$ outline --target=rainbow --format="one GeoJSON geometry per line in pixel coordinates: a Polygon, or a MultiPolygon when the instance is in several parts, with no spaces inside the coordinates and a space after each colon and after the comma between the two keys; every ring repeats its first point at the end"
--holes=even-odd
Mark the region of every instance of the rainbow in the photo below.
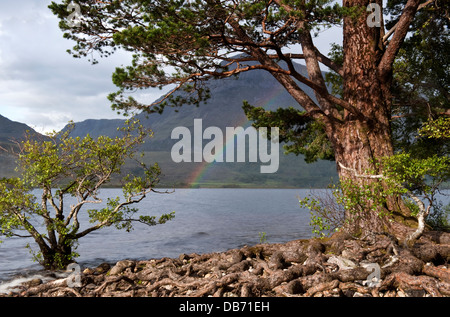
{"type": "MultiPolygon", "coordinates": [[[[218,162],[214,161],[212,163],[203,161],[195,168],[188,179],[188,183],[190,187],[198,187],[203,181],[208,171],[218,162]]],[[[270,90],[268,94],[260,101],[259,101],[257,106],[261,106],[264,108],[275,105],[278,98],[286,91],[280,86],[270,90]]],[[[228,146],[234,146],[234,137],[232,140],[228,140],[224,145],[222,149],[216,153],[216,157],[222,156],[228,146]]],[[[250,126],[250,121],[244,116],[242,120],[238,122],[236,126],[241,126],[245,128],[250,126]]]]}

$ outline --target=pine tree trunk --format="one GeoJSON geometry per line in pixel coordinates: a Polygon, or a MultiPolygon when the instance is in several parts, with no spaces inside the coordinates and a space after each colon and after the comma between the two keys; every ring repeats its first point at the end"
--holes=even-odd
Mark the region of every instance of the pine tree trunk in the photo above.
{"type": "MultiPolygon", "coordinates": [[[[335,125],[326,130],[334,147],[340,181],[349,180],[356,185],[363,187],[373,185],[384,181],[376,178],[361,177],[361,175],[374,175],[382,173],[374,163],[379,159],[393,154],[393,148],[390,125],[391,101],[389,90],[390,79],[380,78],[378,71],[378,67],[382,54],[382,46],[381,41],[383,28],[369,26],[366,21],[366,14],[357,19],[348,17],[344,21],[344,37],[343,46],[344,52],[343,75],[343,98],[360,112],[357,114],[346,111],[343,123],[335,125]]],[[[403,213],[407,212],[398,197],[387,197],[386,207],[373,209],[362,214],[347,214],[347,218],[361,233],[377,231],[382,232],[391,232],[389,216],[379,217],[388,210],[403,213]]],[[[369,0],[345,0],[343,6],[365,6],[369,5],[369,0]]]]}
{"type": "MultiPolygon", "coordinates": [[[[357,120],[346,122],[339,130],[334,132],[333,137],[340,141],[336,144],[336,158],[339,177],[344,194],[354,197],[354,190],[367,190],[375,195],[382,195],[381,190],[383,186],[381,179],[368,177],[378,174],[377,167],[374,163],[377,158],[392,155],[392,148],[391,143],[386,141],[383,136],[386,132],[383,133],[372,130],[365,124],[357,120]]],[[[380,217],[381,214],[388,214],[386,211],[390,209],[388,205],[380,206],[372,202],[374,200],[369,196],[365,197],[361,197],[360,209],[347,210],[346,218],[348,227],[355,233],[364,234],[368,232],[389,232],[389,222],[387,217],[380,217]]]]}

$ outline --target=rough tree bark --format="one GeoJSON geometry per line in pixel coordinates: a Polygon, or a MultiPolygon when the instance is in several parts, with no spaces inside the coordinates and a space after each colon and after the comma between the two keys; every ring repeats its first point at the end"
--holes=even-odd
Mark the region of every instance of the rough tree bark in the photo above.
{"type": "MultiPolygon", "coordinates": [[[[390,124],[391,116],[391,100],[390,87],[392,80],[392,64],[396,54],[406,34],[407,28],[417,9],[419,1],[408,1],[403,15],[398,24],[394,37],[386,48],[382,40],[384,35],[383,26],[377,27],[370,27],[366,21],[364,15],[356,19],[349,17],[344,18],[343,43],[344,56],[343,67],[343,99],[357,111],[346,110],[342,121],[333,125],[326,131],[334,147],[340,180],[349,179],[354,183],[362,186],[376,182],[383,182],[382,179],[359,178],[351,171],[343,169],[339,166],[340,162],[361,174],[369,170],[379,174],[379,168],[374,163],[380,158],[393,155],[393,148],[390,124]]],[[[371,231],[386,232],[393,232],[397,230],[389,224],[388,217],[379,217],[378,214],[383,211],[379,210],[374,212],[369,212],[362,218],[358,215],[347,215],[360,229],[361,233],[367,233],[371,231]]],[[[410,215],[399,197],[393,196],[388,198],[385,208],[406,218],[410,215]]],[[[344,7],[361,6],[366,6],[373,1],[363,0],[347,0],[343,2],[344,7]]],[[[381,0],[377,2],[381,7],[381,0]]]]}

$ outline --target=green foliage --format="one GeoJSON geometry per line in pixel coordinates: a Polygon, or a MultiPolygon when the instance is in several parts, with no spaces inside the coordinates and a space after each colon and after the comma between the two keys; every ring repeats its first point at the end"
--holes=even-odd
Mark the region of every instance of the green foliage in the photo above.
{"type": "MultiPolygon", "coordinates": [[[[425,203],[431,206],[430,212],[426,220],[431,226],[438,230],[448,226],[448,222],[446,212],[448,210],[442,207],[436,196],[442,184],[450,179],[450,156],[441,156],[435,155],[424,158],[414,158],[411,153],[399,153],[391,157],[384,159],[385,169],[385,175],[395,183],[398,187],[400,192],[404,195],[412,197],[418,197],[425,203]]],[[[407,202],[414,215],[418,213],[419,207],[415,201],[407,202]]]]}
{"type": "Polygon", "coordinates": [[[156,164],[150,168],[141,163],[142,175],[121,175],[123,165],[130,160],[136,160],[137,150],[151,132],[144,129],[136,120],[129,120],[121,130],[124,136],[112,138],[103,136],[94,139],[88,135],[83,138],[70,138],[71,128],[64,132],[49,134],[49,141],[40,141],[28,139],[22,143],[18,160],[18,171],[21,176],[17,178],[5,178],[0,180],[0,234],[7,237],[24,236],[22,232],[27,232],[39,246],[40,252],[34,255],[44,266],[49,268],[65,266],[78,255],[74,250],[78,239],[93,231],[113,225],[119,229],[131,230],[135,221],[151,226],[164,223],[174,217],[174,213],[164,214],[157,221],[155,216],[132,217],[138,212],[138,208],[131,208],[131,205],[138,203],[158,184],[160,171],[156,164]],[[122,177],[123,197],[107,198],[106,207],[86,210],[92,227],[83,228],[78,220],[79,214],[85,205],[102,203],[99,190],[110,182],[113,177],[122,177]],[[65,203],[68,197],[73,197],[77,200],[74,205],[69,206],[65,203]],[[40,201],[34,194],[38,188],[41,192],[40,201]]]}
{"type": "MultiPolygon", "coordinates": [[[[308,84],[318,94],[328,99],[327,104],[313,107],[314,101],[302,95],[310,116],[320,121],[325,116],[333,119],[327,125],[332,131],[334,126],[354,120],[369,122],[374,118],[361,118],[357,111],[341,108],[352,106],[337,97],[342,85],[338,76],[339,68],[327,78],[334,95],[327,95],[311,74],[306,77],[295,71],[292,58],[282,52],[301,42],[305,31],[317,33],[321,28],[342,24],[344,17],[350,28],[359,29],[358,23],[365,23],[363,16],[368,14],[360,3],[343,7],[330,0],[300,1],[296,0],[272,1],[251,0],[247,1],[126,0],[101,3],[93,0],[79,0],[83,20],[80,27],[70,27],[67,22],[67,5],[72,0],[65,0],[58,4],[53,2],[49,7],[60,20],[60,28],[66,32],[64,36],[75,41],[76,45],[71,52],[74,57],[89,56],[95,51],[106,57],[120,47],[134,53],[130,65],[116,69],[112,79],[120,90],[109,96],[114,109],[126,112],[132,109],[140,109],[152,112],[162,112],[165,106],[198,105],[209,98],[208,81],[214,78],[227,78],[254,69],[264,69],[279,79],[284,76],[287,68],[291,76],[301,82],[314,81],[308,84]],[[132,91],[154,87],[162,88],[168,86],[174,88],[153,105],[143,104],[127,94],[132,91]],[[329,109],[335,111],[339,116],[327,114],[329,109]],[[175,91],[185,91],[181,95],[175,91]]],[[[392,109],[385,90],[382,94],[389,112],[382,115],[387,119],[393,118],[392,127],[396,150],[402,150],[418,160],[448,154],[448,141],[441,138],[426,139],[417,135],[417,131],[428,118],[442,115],[448,108],[448,30],[447,5],[438,1],[419,12],[411,25],[411,36],[406,37],[405,44],[401,49],[394,68],[393,102],[392,109]]],[[[281,137],[288,152],[305,155],[310,162],[320,159],[333,159],[334,150],[327,139],[321,121],[314,122],[302,112],[291,108],[271,112],[245,104],[244,108],[257,125],[280,126],[281,137]]],[[[387,196],[406,187],[398,186],[395,177],[389,178],[382,174],[383,181],[368,181],[359,188],[342,182],[345,201],[340,202],[351,212],[362,213],[368,209],[381,214],[387,196]],[[389,183],[388,189],[381,186],[381,182],[389,183]]],[[[330,56],[336,65],[341,65],[345,54],[355,57],[360,46],[358,40],[349,42],[345,52],[335,45],[330,56]]],[[[408,180],[421,182],[428,177],[440,178],[421,165],[432,163],[416,161],[418,174],[427,171],[428,176],[410,175],[408,169],[403,170],[408,180]]],[[[391,28],[405,8],[406,0],[389,0],[388,9],[393,19],[391,28]]],[[[391,68],[384,65],[387,76],[378,82],[390,82],[391,68]]],[[[391,54],[377,56],[384,62],[391,54]]],[[[367,91],[368,87],[356,87],[360,92],[367,91]]],[[[355,78],[349,78],[344,74],[345,80],[357,82],[355,78]]],[[[381,47],[380,53],[392,51],[381,47]]],[[[436,162],[435,167],[446,162],[436,162]]],[[[395,56],[398,48],[394,44],[395,56]]],[[[293,85],[285,83],[287,89],[293,85]]],[[[372,158],[360,158],[367,161],[372,158]]],[[[375,171],[366,171],[369,175],[375,171]]]]}
{"type": "Polygon", "coordinates": [[[373,182],[369,182],[366,184],[356,183],[349,179],[342,179],[338,185],[333,185],[328,189],[332,192],[324,193],[322,195],[299,198],[300,206],[310,210],[310,224],[313,234],[318,237],[324,237],[344,227],[348,232],[357,233],[357,223],[353,223],[357,219],[364,219],[365,215],[370,213],[374,213],[381,217],[386,216],[386,211],[383,207],[385,206],[386,200],[391,191],[385,191],[381,183],[373,182]]]}
{"type": "Polygon", "coordinates": [[[434,155],[426,158],[414,158],[411,153],[399,153],[389,157],[384,158],[378,163],[382,168],[383,174],[375,175],[373,171],[368,171],[363,175],[356,176],[368,180],[364,182],[355,182],[351,179],[341,179],[339,185],[330,186],[332,197],[327,193],[320,196],[307,197],[299,199],[301,207],[307,207],[311,212],[311,225],[313,233],[321,237],[343,226],[351,226],[349,219],[363,218],[366,213],[375,213],[380,217],[390,216],[390,211],[386,208],[389,197],[402,196],[406,206],[410,209],[413,216],[418,216],[420,207],[414,198],[418,198],[430,207],[430,212],[426,220],[429,225],[438,230],[448,230],[448,216],[450,205],[443,208],[436,196],[442,184],[450,179],[450,157],[434,155]]]}
{"type": "Polygon", "coordinates": [[[322,207],[319,200],[314,198],[307,197],[299,199],[300,207],[310,209],[310,225],[312,229],[312,233],[317,237],[323,238],[330,232],[331,226],[330,221],[331,217],[328,216],[331,211],[322,207]]]}
{"type": "Polygon", "coordinates": [[[64,37],[75,41],[76,45],[69,52],[76,58],[90,56],[94,50],[102,56],[109,56],[120,47],[134,53],[130,66],[118,67],[113,75],[113,81],[120,89],[109,96],[115,110],[126,111],[134,108],[143,109],[150,112],[161,112],[168,105],[177,107],[186,104],[198,105],[209,98],[209,91],[205,83],[212,78],[223,78],[238,74],[237,67],[247,67],[245,63],[239,64],[230,62],[230,56],[249,53],[237,42],[236,31],[232,25],[230,17],[238,19],[240,27],[254,41],[261,44],[261,49],[285,48],[299,43],[298,20],[307,20],[301,30],[318,32],[333,25],[341,24],[344,16],[356,16],[364,12],[362,8],[347,8],[328,0],[318,0],[303,2],[292,0],[284,2],[294,10],[288,10],[272,1],[232,1],[128,0],[99,2],[91,0],[79,0],[82,19],[80,27],[71,27],[67,20],[68,15],[67,6],[72,0],[65,0],[60,3],[53,2],[48,6],[60,20],[59,26],[65,32],[64,37]],[[186,92],[183,96],[170,93],[157,103],[150,106],[140,102],[127,93],[132,91],[152,87],[161,88],[168,85],[186,92]]]}
{"type": "Polygon", "coordinates": [[[427,224],[433,228],[433,229],[438,230],[449,232],[450,232],[450,204],[445,205],[444,207],[442,203],[437,203],[434,209],[427,218],[427,224]]]}
{"type": "Polygon", "coordinates": [[[258,233],[259,237],[259,243],[262,244],[267,243],[267,236],[266,232],[260,232],[258,233]]]}
{"type": "Polygon", "coordinates": [[[430,139],[450,139],[450,117],[440,117],[435,120],[431,119],[426,122],[419,131],[419,134],[426,137],[430,139]]]}
{"type": "MultiPolygon", "coordinates": [[[[427,5],[417,13],[410,27],[410,35],[405,40],[394,63],[394,75],[392,89],[393,97],[393,106],[392,111],[393,119],[392,126],[396,149],[411,153],[416,157],[422,157],[435,154],[448,155],[450,146],[450,138],[433,138],[417,133],[425,123],[439,120],[446,120],[445,115],[450,109],[450,94],[449,90],[450,82],[450,38],[449,33],[450,21],[448,17],[450,6],[448,2],[439,0],[427,5]]],[[[391,28],[398,20],[406,0],[388,0],[386,12],[390,14],[391,20],[387,22],[387,27],[391,28]]]]}
{"type": "Polygon", "coordinates": [[[334,151],[325,134],[323,125],[319,122],[314,120],[304,111],[299,110],[292,107],[286,108],[279,108],[275,111],[267,111],[260,107],[253,107],[246,101],[244,101],[243,109],[247,117],[254,122],[253,125],[255,128],[264,127],[279,127],[279,141],[286,143],[284,146],[286,153],[293,153],[297,155],[302,154],[305,156],[305,161],[309,163],[314,162],[320,159],[325,160],[334,160],[334,151]]]}
{"type": "MultiPolygon", "coordinates": [[[[227,78],[252,69],[260,61],[252,55],[252,47],[258,47],[261,51],[281,53],[284,49],[300,43],[300,36],[303,31],[314,32],[336,25],[341,26],[345,17],[356,20],[367,13],[364,6],[341,6],[334,1],[326,0],[303,1],[291,0],[283,1],[284,6],[274,1],[233,1],[129,0],[100,2],[92,0],[78,0],[83,18],[79,27],[70,27],[67,20],[68,15],[67,6],[72,0],[65,0],[60,3],[52,2],[49,7],[60,20],[60,28],[65,32],[64,37],[77,43],[70,52],[75,57],[92,56],[93,51],[107,57],[120,47],[133,53],[130,65],[117,68],[113,75],[113,82],[120,89],[109,96],[114,109],[125,112],[134,109],[161,113],[166,106],[199,105],[211,97],[207,82],[214,78],[227,78]],[[136,100],[128,93],[151,87],[163,88],[170,86],[172,90],[159,100],[149,105],[136,100]],[[249,39],[249,44],[244,43],[238,34],[234,19],[249,39]]],[[[430,115],[435,116],[449,108],[448,99],[448,21],[446,14],[449,5],[438,2],[419,11],[411,27],[411,36],[407,37],[396,61],[393,86],[394,102],[392,109],[394,119],[392,125],[396,149],[408,151],[415,145],[415,153],[422,156],[426,153],[441,153],[449,148],[447,142],[413,137],[421,125],[430,115]]],[[[281,124],[287,152],[306,154],[308,162],[324,159],[333,159],[334,152],[323,130],[321,122],[314,123],[310,118],[296,110],[263,113],[258,109],[251,111],[247,103],[246,109],[257,124],[281,124]]],[[[392,20],[387,22],[389,29],[396,22],[407,0],[389,0],[386,9],[392,20]]],[[[342,76],[331,70],[325,77],[334,96],[342,96],[342,76]]],[[[343,47],[333,44],[329,56],[335,65],[342,66],[344,58],[343,47]]],[[[272,59],[276,63],[287,62],[287,67],[293,60],[279,54],[279,59],[272,59]]]]}
{"type": "Polygon", "coordinates": [[[401,184],[405,191],[407,190],[418,194],[419,195],[434,195],[441,184],[450,178],[450,157],[434,155],[426,158],[425,159],[415,158],[409,153],[399,153],[382,161],[385,166],[384,174],[388,179],[392,180],[397,184],[401,184]]]}
{"type": "Polygon", "coordinates": [[[36,203],[36,198],[29,191],[32,189],[19,178],[4,178],[0,180],[0,204],[1,218],[0,216],[1,235],[5,235],[7,237],[13,237],[15,230],[31,228],[28,221],[35,210],[39,212],[39,204],[36,203]]]}
{"type": "MultiPolygon", "coordinates": [[[[115,110],[126,112],[133,109],[140,109],[151,112],[162,112],[166,106],[199,105],[211,96],[206,82],[214,78],[226,78],[252,69],[259,61],[250,54],[255,46],[262,51],[280,53],[285,49],[299,44],[301,32],[306,31],[316,33],[331,26],[341,26],[345,17],[355,20],[368,13],[363,6],[341,6],[334,1],[326,0],[305,1],[285,0],[282,5],[274,1],[231,1],[131,0],[111,1],[77,0],[81,10],[82,21],[80,27],[71,27],[67,20],[69,13],[66,6],[73,0],[65,0],[60,3],[52,2],[48,7],[60,19],[59,27],[65,32],[64,37],[77,43],[70,52],[76,58],[99,54],[102,58],[110,55],[120,48],[134,53],[130,65],[117,68],[113,75],[113,82],[120,89],[109,96],[115,110]],[[169,87],[174,88],[158,101],[149,105],[135,99],[128,93],[151,87],[169,87]],[[249,45],[238,36],[234,19],[249,39],[249,45]],[[175,94],[176,89],[185,94],[175,94]]],[[[438,0],[419,11],[412,22],[410,32],[400,50],[394,66],[392,125],[396,149],[407,151],[414,147],[417,155],[448,151],[448,141],[427,140],[411,137],[417,134],[417,129],[430,117],[434,118],[449,109],[449,34],[448,3],[438,0]]],[[[296,136],[297,125],[302,126],[306,123],[302,120],[291,127],[295,130],[290,133],[292,141],[287,150],[295,153],[307,152],[309,162],[321,158],[331,159],[331,151],[321,127],[307,124],[312,136],[306,140],[303,130],[296,136]]],[[[388,0],[385,13],[391,20],[386,22],[388,29],[394,26],[405,6],[406,0],[388,0]]],[[[342,77],[332,70],[326,77],[333,94],[342,96],[342,77]]],[[[333,44],[329,57],[337,66],[343,65],[344,49],[333,44]]],[[[278,58],[289,63],[293,60],[281,55],[278,58]]],[[[281,60],[273,59],[276,64],[281,60]]]]}
{"type": "Polygon", "coordinates": [[[334,185],[330,185],[329,190],[320,194],[312,194],[306,197],[299,198],[300,207],[310,209],[310,225],[314,236],[322,238],[336,231],[344,225],[345,221],[345,210],[344,205],[337,203],[337,201],[341,201],[342,192],[338,186],[334,185]]]}
{"type": "MultiPolygon", "coordinates": [[[[341,96],[343,95],[343,86],[342,77],[334,71],[330,71],[325,74],[325,79],[328,84],[331,88],[331,91],[334,95],[341,96]]],[[[344,54],[342,46],[334,43],[332,43],[330,51],[328,55],[331,60],[338,65],[341,66],[343,65],[344,54]]]]}

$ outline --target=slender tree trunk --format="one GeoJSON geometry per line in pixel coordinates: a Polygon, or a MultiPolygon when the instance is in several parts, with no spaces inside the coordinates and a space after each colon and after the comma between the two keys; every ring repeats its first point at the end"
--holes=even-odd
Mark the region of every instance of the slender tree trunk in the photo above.
{"type": "Polygon", "coordinates": [[[33,226],[28,220],[23,217],[20,217],[24,227],[27,229],[39,247],[40,251],[40,258],[38,258],[41,265],[50,270],[63,268],[67,266],[70,262],[70,256],[72,252],[70,245],[60,242],[59,244],[55,243],[48,244],[44,238],[33,226]]]}
{"type": "Polygon", "coordinates": [[[72,250],[71,246],[63,242],[58,243],[55,247],[49,247],[40,236],[35,240],[39,247],[42,258],[39,263],[46,269],[50,270],[63,269],[67,267],[67,265],[73,262],[71,259],[72,250]]]}

